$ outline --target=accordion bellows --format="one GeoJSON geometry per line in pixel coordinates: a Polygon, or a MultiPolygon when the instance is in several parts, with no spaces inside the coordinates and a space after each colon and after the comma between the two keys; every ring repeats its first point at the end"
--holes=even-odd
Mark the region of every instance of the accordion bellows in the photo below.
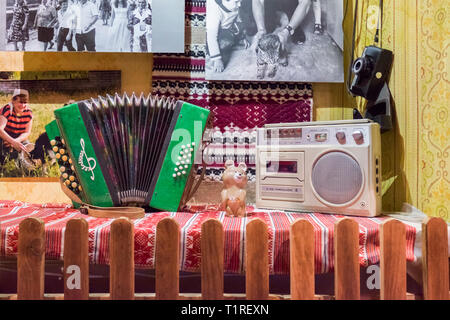
{"type": "Polygon", "coordinates": [[[159,210],[178,211],[194,162],[196,152],[201,144],[209,114],[209,110],[171,98],[148,95],[120,95],[116,94],[78,102],[55,110],[56,121],[62,138],[67,147],[76,174],[82,187],[81,200],[92,205],[107,207],[114,206],[149,206],[159,210]]]}

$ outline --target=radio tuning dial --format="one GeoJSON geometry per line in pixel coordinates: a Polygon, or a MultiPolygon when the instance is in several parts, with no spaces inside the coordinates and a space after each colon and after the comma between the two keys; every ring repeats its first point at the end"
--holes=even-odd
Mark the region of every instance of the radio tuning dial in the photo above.
{"type": "Polygon", "coordinates": [[[362,144],[364,142],[364,138],[363,133],[361,130],[357,130],[353,132],[352,135],[354,139],[357,144],[362,144]]]}
{"type": "Polygon", "coordinates": [[[346,139],[345,132],[341,131],[337,131],[339,132],[336,132],[336,137],[338,141],[340,144],[344,144],[346,139]]]}

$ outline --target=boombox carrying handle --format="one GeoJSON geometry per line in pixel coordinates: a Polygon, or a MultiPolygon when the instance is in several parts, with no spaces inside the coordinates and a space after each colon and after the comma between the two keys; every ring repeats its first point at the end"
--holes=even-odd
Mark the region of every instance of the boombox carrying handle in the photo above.
{"type": "Polygon", "coordinates": [[[130,219],[137,219],[145,217],[145,209],[138,207],[101,207],[90,205],[85,203],[73,192],[65,185],[61,177],[60,182],[62,191],[74,202],[80,205],[80,212],[87,215],[99,218],[115,218],[126,217],[130,219]]]}

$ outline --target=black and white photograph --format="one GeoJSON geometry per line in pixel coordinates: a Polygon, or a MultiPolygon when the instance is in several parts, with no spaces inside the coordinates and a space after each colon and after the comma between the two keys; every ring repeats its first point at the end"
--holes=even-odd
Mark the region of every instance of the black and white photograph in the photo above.
{"type": "MultiPolygon", "coordinates": [[[[0,24],[5,30],[3,37],[4,43],[0,45],[0,50],[7,51],[75,51],[105,52],[152,52],[153,26],[153,2],[163,1],[165,0],[6,0],[5,14],[0,14],[0,24]]],[[[167,46],[157,46],[165,52],[182,52],[184,40],[184,30],[181,29],[178,37],[172,35],[167,46]]],[[[184,26],[184,1],[176,0],[169,0],[176,4],[172,13],[184,26]]],[[[159,14],[168,14],[168,12],[159,12],[159,14]]],[[[161,27],[157,30],[166,30],[161,27]]]]}
{"type": "Polygon", "coordinates": [[[207,36],[206,79],[210,80],[265,81],[333,82],[344,82],[343,59],[343,32],[342,28],[343,14],[343,0],[207,0],[206,28],[207,36]]]}

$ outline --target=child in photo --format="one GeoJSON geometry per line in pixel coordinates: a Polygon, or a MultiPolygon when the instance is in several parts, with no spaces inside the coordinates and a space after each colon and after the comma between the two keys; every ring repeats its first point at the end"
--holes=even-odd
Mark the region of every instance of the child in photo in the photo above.
{"type": "Polygon", "coordinates": [[[13,94],[11,102],[0,108],[0,163],[2,166],[5,159],[13,159],[18,157],[18,153],[23,151],[27,153],[29,152],[25,146],[28,142],[28,138],[31,132],[32,126],[32,118],[33,118],[31,110],[28,106],[29,92],[24,89],[16,89],[13,94]]]}
{"type": "Polygon", "coordinates": [[[314,32],[315,34],[322,35],[323,33],[323,29],[321,21],[321,14],[322,16],[321,8],[321,4],[320,0],[313,0],[312,4],[313,8],[314,17],[315,23],[314,28],[314,32]]]}
{"type": "Polygon", "coordinates": [[[213,67],[213,72],[223,72],[230,57],[232,48],[239,42],[242,32],[236,22],[237,22],[239,14],[239,10],[242,0],[207,0],[207,19],[206,23],[207,33],[207,51],[213,67]]]}

